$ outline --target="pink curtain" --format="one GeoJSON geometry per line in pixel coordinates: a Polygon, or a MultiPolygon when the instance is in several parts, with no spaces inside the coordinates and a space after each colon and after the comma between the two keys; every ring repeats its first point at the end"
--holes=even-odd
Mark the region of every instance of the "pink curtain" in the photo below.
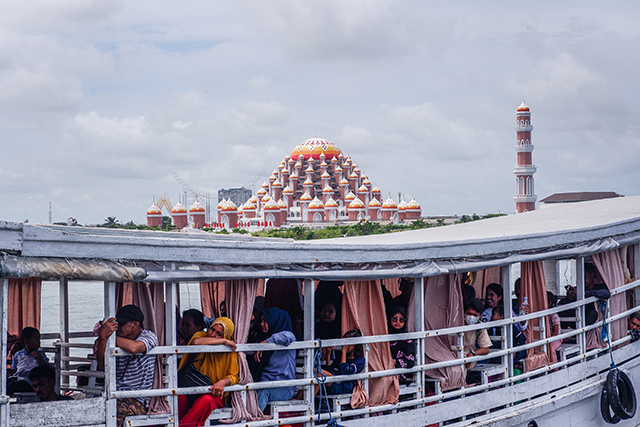
{"type": "MultiPolygon", "coordinates": [[[[238,344],[243,344],[247,342],[255,297],[261,281],[257,279],[246,279],[244,280],[233,280],[225,282],[225,294],[227,298],[227,310],[229,318],[234,322],[235,329],[232,338],[238,344]]],[[[256,392],[250,389],[246,394],[246,406],[239,392],[231,392],[231,403],[233,410],[233,417],[229,420],[223,420],[224,423],[235,423],[245,420],[258,420],[268,418],[263,415],[258,406],[256,392]]],[[[247,384],[254,381],[248,367],[246,357],[243,352],[238,352],[239,384],[247,384]]]]}
{"type": "Polygon", "coordinates": [[[220,303],[225,300],[225,282],[221,281],[217,282],[200,282],[200,294],[202,311],[205,316],[214,318],[219,316],[219,311],[220,303]]]}
{"type": "MultiPolygon", "coordinates": [[[[622,261],[620,256],[620,252],[617,248],[613,250],[592,255],[593,262],[604,282],[611,291],[624,285],[625,281],[622,261]]],[[[611,297],[609,301],[611,315],[613,316],[627,310],[627,302],[624,294],[619,294],[611,297]]],[[[627,326],[627,319],[621,319],[611,323],[610,329],[611,337],[614,341],[626,336],[627,326]]]]}
{"type": "Polygon", "coordinates": [[[473,273],[475,276],[472,285],[476,292],[476,297],[480,299],[484,299],[484,293],[487,286],[491,283],[497,283],[502,285],[502,267],[491,267],[484,270],[481,270],[473,273]]]}
{"type": "MultiPolygon", "coordinates": [[[[144,328],[155,333],[158,339],[158,345],[162,346],[165,342],[164,290],[164,283],[134,282],[126,282],[124,283],[118,283],[116,287],[116,309],[128,304],[133,304],[139,307],[144,315],[144,328]]],[[[171,411],[169,404],[164,397],[152,397],[149,405],[148,414],[170,413],[171,411]]],[[[154,388],[162,388],[162,361],[161,356],[157,356],[154,373],[154,388]]]]}
{"type": "MultiPolygon", "coordinates": [[[[548,309],[548,303],[546,291],[546,285],[542,261],[525,262],[521,263],[521,292],[523,297],[527,297],[531,313],[548,309]]],[[[531,371],[556,361],[555,352],[551,349],[551,345],[546,345],[546,352],[539,347],[531,348],[527,350],[527,355],[525,361],[526,370],[531,371]]],[[[534,331],[534,328],[540,327],[540,319],[533,319],[528,321],[528,328],[524,331],[528,344],[540,339],[540,330],[534,331]]],[[[545,316],[545,330],[549,336],[551,330],[549,319],[545,316]]]]}
{"type": "Polygon", "coordinates": [[[389,292],[393,298],[400,295],[401,293],[399,289],[399,284],[398,286],[399,279],[397,278],[390,278],[388,279],[384,279],[383,278],[382,283],[389,292]]]}
{"type": "MultiPolygon", "coordinates": [[[[424,315],[425,329],[430,330],[461,326],[463,326],[463,305],[460,287],[461,275],[451,274],[430,277],[425,279],[424,302],[424,315]]],[[[453,335],[442,335],[424,339],[425,363],[434,363],[457,359],[457,355],[453,352],[452,347],[458,344],[457,336],[453,335]]],[[[426,372],[429,377],[441,380],[441,386],[443,391],[459,388],[465,386],[465,375],[462,365],[448,367],[431,370],[426,372]]]]}
{"type": "Polygon", "coordinates": [[[26,327],[33,327],[40,330],[41,300],[41,290],[42,278],[23,278],[21,279],[9,279],[8,284],[8,299],[7,303],[8,309],[7,317],[8,325],[8,333],[19,337],[22,330],[26,327]]]}
{"type": "MultiPolygon", "coordinates": [[[[387,321],[385,311],[385,306],[382,291],[378,281],[345,281],[343,291],[344,295],[342,309],[342,330],[347,331],[357,328],[362,332],[363,336],[380,335],[387,335],[387,321]]],[[[354,388],[350,405],[354,408],[360,408],[368,405],[373,406],[397,402],[399,394],[399,387],[397,375],[369,380],[369,397],[365,392],[361,381],[358,381],[358,385],[354,388]]],[[[395,369],[395,361],[392,359],[388,342],[371,344],[368,359],[370,372],[391,369],[395,369]]]]}

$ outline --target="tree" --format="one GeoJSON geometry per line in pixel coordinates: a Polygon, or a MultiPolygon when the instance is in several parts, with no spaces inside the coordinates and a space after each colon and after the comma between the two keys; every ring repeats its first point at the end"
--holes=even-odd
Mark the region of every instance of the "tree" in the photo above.
{"type": "Polygon", "coordinates": [[[105,221],[102,225],[103,227],[112,228],[116,228],[120,227],[120,223],[118,219],[115,217],[113,217],[109,216],[111,217],[107,217],[105,221]]]}

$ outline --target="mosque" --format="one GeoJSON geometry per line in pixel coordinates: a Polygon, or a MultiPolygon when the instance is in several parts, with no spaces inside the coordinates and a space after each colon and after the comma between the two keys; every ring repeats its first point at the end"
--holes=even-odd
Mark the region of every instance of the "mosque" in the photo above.
{"type": "MultiPolygon", "coordinates": [[[[284,158],[257,192],[246,202],[239,206],[229,200],[221,200],[217,207],[217,222],[205,225],[205,208],[196,200],[189,209],[180,203],[172,207],[171,214],[175,226],[181,229],[190,224],[195,228],[232,228],[279,227],[285,225],[315,224],[320,226],[364,220],[396,223],[419,219],[422,213],[420,204],[414,199],[397,203],[390,197],[383,201],[381,189],[372,184],[368,177],[349,156],[344,154],[335,144],[325,139],[313,138],[305,141],[295,147],[291,153],[284,158]]],[[[148,226],[160,226],[162,222],[162,210],[154,203],[147,211],[148,226]]]]}

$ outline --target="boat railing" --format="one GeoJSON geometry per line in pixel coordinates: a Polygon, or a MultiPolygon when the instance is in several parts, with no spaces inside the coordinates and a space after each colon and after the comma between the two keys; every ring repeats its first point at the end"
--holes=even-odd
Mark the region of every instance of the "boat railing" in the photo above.
{"type": "MultiPolygon", "coordinates": [[[[302,373],[305,377],[283,381],[257,382],[244,385],[227,386],[225,391],[241,391],[293,386],[306,390],[306,396],[313,396],[314,378],[312,365],[314,352],[322,345],[327,347],[360,344],[367,346],[377,343],[411,339],[416,340],[419,349],[424,348],[425,339],[447,335],[456,336],[460,341],[465,332],[495,327],[501,330],[501,340],[504,344],[503,349],[493,349],[489,355],[469,357],[460,357],[444,361],[418,364],[412,368],[398,368],[341,376],[327,377],[327,383],[358,380],[362,380],[366,390],[371,379],[402,374],[417,375],[416,382],[421,385],[418,398],[404,400],[398,403],[357,409],[340,410],[342,418],[377,412],[416,407],[468,394],[514,384],[582,361],[606,352],[606,348],[585,349],[586,335],[590,330],[602,328],[602,321],[589,325],[578,324],[575,329],[552,336],[540,331],[540,338],[519,346],[508,346],[509,340],[505,334],[511,333],[509,326],[519,322],[540,319],[543,326],[545,317],[569,309],[576,309],[598,301],[594,296],[568,304],[497,321],[440,329],[399,334],[336,339],[299,341],[286,346],[271,344],[238,344],[236,351],[248,353],[255,351],[300,350],[304,353],[305,366],[302,373]],[[460,389],[444,391],[430,396],[425,393],[424,380],[426,372],[435,369],[462,365],[472,362],[477,362],[501,356],[506,375],[501,375],[487,383],[481,383],[460,389]],[[573,356],[515,376],[508,363],[512,356],[519,351],[544,346],[556,341],[569,339],[576,337],[581,350],[573,356]]],[[[107,398],[112,399],[146,396],[168,396],[184,394],[200,394],[209,392],[207,386],[186,388],[169,388],[140,391],[112,391],[107,398]]],[[[181,354],[233,351],[227,346],[158,346],[148,353],[166,356],[181,354]]],[[[613,316],[607,315],[605,323],[609,324],[640,311],[640,307],[635,307],[613,316]]],[[[640,287],[639,280],[610,291],[613,296],[640,287]]],[[[113,348],[107,351],[108,356],[117,356],[127,354],[123,349],[113,348]]],[[[629,342],[631,338],[626,335],[610,344],[615,347],[629,342]]],[[[257,426],[278,424],[275,419],[250,424],[257,426]]],[[[309,421],[308,414],[300,422],[309,421]]],[[[323,417],[316,414],[314,419],[319,420],[323,417]]],[[[287,422],[299,422],[293,417],[287,422]]],[[[365,354],[368,366],[368,350],[365,354]]]]}

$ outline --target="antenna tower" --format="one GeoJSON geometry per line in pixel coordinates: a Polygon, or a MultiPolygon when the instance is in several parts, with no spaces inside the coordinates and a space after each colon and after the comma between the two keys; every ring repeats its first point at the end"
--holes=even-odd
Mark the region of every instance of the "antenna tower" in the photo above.
{"type": "Polygon", "coordinates": [[[192,195],[195,199],[200,198],[205,200],[205,222],[210,224],[211,206],[211,200],[212,196],[211,193],[204,192],[196,189],[192,187],[185,181],[176,173],[172,176],[180,183],[183,189],[185,197],[185,208],[187,205],[186,198],[187,194],[192,195]]]}

